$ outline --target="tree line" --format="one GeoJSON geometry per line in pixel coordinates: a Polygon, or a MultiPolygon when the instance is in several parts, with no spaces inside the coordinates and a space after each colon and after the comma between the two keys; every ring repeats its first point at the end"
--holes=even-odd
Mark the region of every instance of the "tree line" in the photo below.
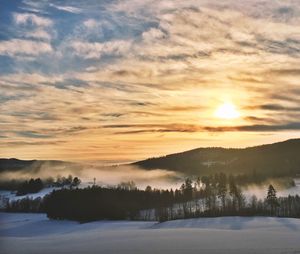
{"type": "Polygon", "coordinates": [[[45,212],[49,218],[58,219],[68,219],[80,221],[89,221],[105,219],[120,220],[126,219],[133,220],[155,220],[162,221],[187,218],[227,216],[269,216],[292,217],[300,218],[300,196],[277,197],[275,188],[271,185],[267,188],[265,199],[258,199],[255,195],[247,199],[242,191],[241,187],[237,182],[236,177],[227,175],[223,173],[219,173],[212,176],[204,176],[194,180],[187,178],[180,188],[167,190],[153,189],[150,185],[143,190],[139,190],[133,182],[122,183],[114,187],[103,187],[94,185],[86,188],[64,188],[59,190],[55,190],[43,198],[35,199],[22,199],[17,201],[9,202],[6,211],[39,212],[45,212]]]}
{"type": "Polygon", "coordinates": [[[15,191],[17,196],[20,196],[33,193],[37,193],[43,189],[43,188],[50,187],[77,187],[81,182],[81,181],[78,177],[74,177],[71,175],[67,176],[69,177],[63,177],[59,176],[55,179],[51,177],[49,178],[44,179],[38,178],[32,178],[28,180],[19,180],[11,179],[13,180],[0,181],[0,189],[5,190],[15,191]]]}

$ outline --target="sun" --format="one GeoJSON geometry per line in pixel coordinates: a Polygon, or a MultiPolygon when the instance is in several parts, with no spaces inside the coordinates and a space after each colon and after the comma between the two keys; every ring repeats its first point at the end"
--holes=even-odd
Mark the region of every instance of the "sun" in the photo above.
{"type": "Polygon", "coordinates": [[[229,102],[226,102],[219,106],[215,112],[215,117],[223,119],[235,119],[240,117],[240,113],[237,110],[234,104],[233,104],[229,102]]]}

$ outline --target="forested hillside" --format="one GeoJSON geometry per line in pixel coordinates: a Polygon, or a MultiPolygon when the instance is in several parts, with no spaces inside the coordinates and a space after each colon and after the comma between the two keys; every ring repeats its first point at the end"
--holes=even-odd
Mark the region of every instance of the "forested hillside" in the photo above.
{"type": "Polygon", "coordinates": [[[39,171],[43,165],[47,164],[48,167],[61,166],[66,165],[71,163],[69,162],[62,161],[56,160],[22,160],[14,158],[6,159],[8,158],[0,158],[0,172],[11,171],[19,171],[26,170],[39,171]]]}
{"type": "Polygon", "coordinates": [[[190,174],[201,175],[213,174],[217,172],[224,172],[228,174],[247,174],[271,176],[292,176],[300,173],[300,139],[293,139],[282,142],[272,144],[252,147],[241,149],[211,148],[200,148],[180,153],[168,155],[163,157],[156,158],[152,158],[134,163],[146,169],[166,169],[190,174]]]}

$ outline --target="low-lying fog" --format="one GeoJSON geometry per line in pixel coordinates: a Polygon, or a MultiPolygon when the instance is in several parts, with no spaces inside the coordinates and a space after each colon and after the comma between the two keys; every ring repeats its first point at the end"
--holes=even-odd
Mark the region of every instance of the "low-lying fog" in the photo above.
{"type": "Polygon", "coordinates": [[[111,165],[115,163],[101,162],[94,162],[82,163],[68,163],[54,166],[47,162],[37,168],[34,166],[25,170],[13,172],[5,172],[0,175],[0,180],[23,179],[35,178],[39,177],[43,179],[51,177],[55,178],[58,176],[62,176],[66,177],[69,175],[80,177],[83,186],[93,184],[95,177],[96,181],[96,184],[104,186],[112,185],[116,185],[122,182],[134,181],[138,188],[144,189],[148,185],[157,188],[179,188],[181,184],[184,180],[184,176],[182,174],[171,171],[158,169],[156,170],[146,170],[142,169],[137,166],[128,164],[111,165]]]}
{"type": "Polygon", "coordinates": [[[243,192],[246,197],[246,198],[250,198],[251,196],[256,195],[258,199],[262,199],[266,197],[269,184],[273,185],[277,191],[277,195],[278,197],[282,197],[290,195],[300,195],[300,178],[296,178],[298,179],[294,179],[295,185],[296,186],[290,187],[285,187],[279,181],[271,179],[265,183],[261,185],[251,185],[245,188],[244,188],[243,192]]]}
{"type": "MultiPolygon", "coordinates": [[[[142,169],[137,166],[128,164],[121,164],[117,166],[111,166],[115,163],[92,161],[94,162],[76,163],[68,163],[54,166],[46,162],[40,167],[14,172],[8,172],[0,174],[0,180],[7,180],[14,179],[45,178],[63,176],[67,177],[68,175],[77,176],[82,180],[82,186],[92,185],[95,177],[96,181],[96,184],[104,186],[116,185],[122,182],[134,181],[138,188],[144,189],[148,184],[154,188],[173,189],[180,187],[186,176],[177,172],[159,169],[153,170],[146,170],[142,169]]],[[[269,183],[273,184],[277,192],[278,196],[284,196],[300,194],[300,179],[295,179],[296,186],[287,188],[282,185],[280,181],[271,179],[260,185],[252,185],[243,189],[244,195],[248,198],[255,194],[259,198],[265,198],[269,183]]]]}

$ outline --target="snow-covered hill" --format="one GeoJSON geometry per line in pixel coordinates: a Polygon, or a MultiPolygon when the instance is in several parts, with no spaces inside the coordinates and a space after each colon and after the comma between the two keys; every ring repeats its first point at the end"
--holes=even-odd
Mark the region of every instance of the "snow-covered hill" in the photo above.
{"type": "Polygon", "coordinates": [[[2,254],[9,254],[60,253],[103,253],[107,254],[112,253],[138,254],[149,253],[185,253],[276,253],[300,253],[300,220],[296,219],[260,217],[230,217],[194,219],[171,221],[162,223],[152,222],[112,221],[103,221],[81,224],[75,222],[48,220],[44,214],[16,214],[0,213],[0,246],[2,254]]]}

